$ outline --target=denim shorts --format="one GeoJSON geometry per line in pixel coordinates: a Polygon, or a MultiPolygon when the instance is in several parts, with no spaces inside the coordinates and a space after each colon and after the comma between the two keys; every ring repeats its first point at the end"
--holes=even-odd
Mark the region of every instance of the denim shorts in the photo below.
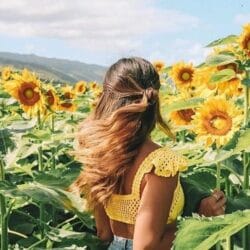
{"type": "Polygon", "coordinates": [[[133,248],[133,240],[114,235],[113,241],[111,243],[108,248],[108,250],[132,250],[133,248]]]}

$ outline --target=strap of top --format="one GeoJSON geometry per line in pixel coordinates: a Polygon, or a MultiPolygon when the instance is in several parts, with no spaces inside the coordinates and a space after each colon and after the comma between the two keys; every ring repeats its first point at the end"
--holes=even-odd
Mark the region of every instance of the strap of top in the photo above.
{"type": "Polygon", "coordinates": [[[164,146],[153,151],[148,155],[146,157],[140,165],[137,171],[133,181],[132,190],[132,194],[139,198],[140,194],[140,187],[144,174],[151,172],[153,168],[155,168],[154,173],[159,176],[167,177],[174,176],[176,175],[178,171],[183,171],[187,169],[187,162],[185,158],[172,150],[168,147],[164,146]]]}

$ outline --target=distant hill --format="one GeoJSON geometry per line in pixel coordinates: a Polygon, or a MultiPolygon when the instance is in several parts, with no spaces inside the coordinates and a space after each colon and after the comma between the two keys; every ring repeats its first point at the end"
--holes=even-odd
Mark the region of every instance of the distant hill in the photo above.
{"type": "Polygon", "coordinates": [[[41,78],[57,81],[63,82],[74,83],[80,80],[102,82],[106,69],[106,67],[98,65],[92,64],[88,64],[81,62],[77,61],[73,61],[64,59],[50,58],[43,57],[32,54],[23,54],[4,52],[0,52],[0,67],[8,65],[12,66],[16,69],[20,69],[27,68],[38,73],[41,78]]]}

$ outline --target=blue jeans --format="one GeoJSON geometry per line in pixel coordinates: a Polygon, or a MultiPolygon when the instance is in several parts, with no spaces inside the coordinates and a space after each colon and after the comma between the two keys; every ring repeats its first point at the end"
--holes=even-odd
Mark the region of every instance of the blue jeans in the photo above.
{"type": "Polygon", "coordinates": [[[114,238],[110,245],[109,244],[108,250],[132,250],[133,244],[133,240],[129,239],[114,235],[114,238]]]}

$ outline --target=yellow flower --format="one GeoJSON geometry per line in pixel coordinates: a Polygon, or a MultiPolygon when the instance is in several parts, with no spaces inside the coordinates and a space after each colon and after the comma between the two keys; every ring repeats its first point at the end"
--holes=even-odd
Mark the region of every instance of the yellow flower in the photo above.
{"type": "Polygon", "coordinates": [[[217,71],[223,70],[226,69],[232,69],[235,73],[235,77],[227,81],[223,82],[218,82],[217,85],[218,94],[222,94],[225,93],[226,95],[231,97],[235,95],[236,96],[240,96],[238,95],[242,94],[243,87],[241,84],[241,80],[239,79],[241,71],[238,69],[238,65],[235,63],[229,63],[229,64],[217,66],[217,71]]]}
{"type": "Polygon", "coordinates": [[[211,146],[215,142],[218,148],[219,147],[227,143],[233,136],[236,131],[239,130],[243,117],[243,112],[239,109],[231,102],[220,96],[216,96],[206,101],[197,109],[195,114],[193,117],[194,130],[197,135],[197,140],[205,143],[206,146],[211,146]]]}
{"type": "Polygon", "coordinates": [[[73,102],[73,100],[75,97],[75,92],[72,86],[66,85],[68,86],[62,87],[62,100],[60,102],[59,106],[59,110],[64,111],[75,112],[77,107],[76,106],[73,102]]]}
{"type": "Polygon", "coordinates": [[[179,63],[173,65],[173,66],[170,72],[170,75],[172,78],[177,87],[177,88],[181,89],[183,88],[187,88],[191,87],[191,86],[195,72],[195,68],[191,65],[193,64],[187,64],[183,62],[179,62],[179,63]]]}
{"type": "Polygon", "coordinates": [[[216,72],[216,67],[207,67],[207,66],[205,67],[197,68],[193,79],[193,86],[196,88],[198,88],[202,86],[204,88],[208,88],[209,90],[213,90],[216,88],[216,84],[211,82],[210,80],[213,73],[216,72]]]}
{"type": "Polygon", "coordinates": [[[56,93],[56,91],[54,87],[48,84],[47,84],[45,88],[45,97],[47,106],[52,110],[55,111],[59,109],[59,98],[56,93]]]}
{"type": "Polygon", "coordinates": [[[190,109],[184,109],[171,112],[170,117],[171,121],[176,125],[189,125],[191,123],[192,119],[192,117],[195,113],[193,109],[189,108],[190,109]]]}
{"type": "Polygon", "coordinates": [[[161,72],[165,66],[165,63],[164,62],[160,60],[157,60],[152,63],[155,69],[158,73],[162,73],[161,72]]]}
{"type": "Polygon", "coordinates": [[[101,85],[96,82],[91,82],[88,84],[89,88],[89,89],[92,93],[95,99],[97,98],[101,95],[102,89],[101,85]]]}
{"type": "Polygon", "coordinates": [[[72,102],[68,101],[66,102],[61,102],[58,107],[58,110],[71,112],[75,112],[77,108],[77,106],[72,102]]]}
{"type": "MultiPolygon", "coordinates": [[[[168,116],[170,120],[170,123],[173,128],[174,129],[176,125],[178,126],[187,125],[191,125],[192,117],[195,113],[195,109],[191,108],[187,108],[185,109],[184,109],[177,110],[170,112],[168,116]]],[[[191,97],[190,92],[184,90],[175,96],[167,95],[168,98],[165,98],[165,99],[162,104],[165,106],[171,105],[173,103],[185,101],[188,101],[191,97]]]]}
{"type": "Polygon", "coordinates": [[[45,107],[45,103],[44,98],[41,92],[41,85],[40,80],[35,76],[37,75],[33,74],[26,69],[24,69],[20,75],[18,74],[13,74],[13,80],[8,81],[4,83],[4,86],[7,92],[20,102],[22,109],[31,116],[37,114],[39,110],[41,112],[39,113],[43,113],[45,107]]]}
{"type": "Polygon", "coordinates": [[[2,69],[1,76],[4,81],[5,81],[9,80],[11,76],[12,71],[11,67],[5,67],[2,69]]]}
{"type": "Polygon", "coordinates": [[[84,81],[80,81],[76,83],[74,89],[77,94],[81,94],[85,93],[86,89],[86,82],[84,81]]]}
{"type": "Polygon", "coordinates": [[[250,23],[247,23],[247,24],[243,26],[243,31],[240,36],[239,38],[239,42],[240,46],[247,55],[250,56],[250,23]]]}
{"type": "Polygon", "coordinates": [[[238,96],[242,94],[243,94],[243,87],[239,78],[235,77],[235,78],[228,80],[230,81],[222,82],[218,83],[218,88],[217,86],[218,94],[222,94],[224,93],[228,96],[232,97],[233,96],[238,96]]]}

